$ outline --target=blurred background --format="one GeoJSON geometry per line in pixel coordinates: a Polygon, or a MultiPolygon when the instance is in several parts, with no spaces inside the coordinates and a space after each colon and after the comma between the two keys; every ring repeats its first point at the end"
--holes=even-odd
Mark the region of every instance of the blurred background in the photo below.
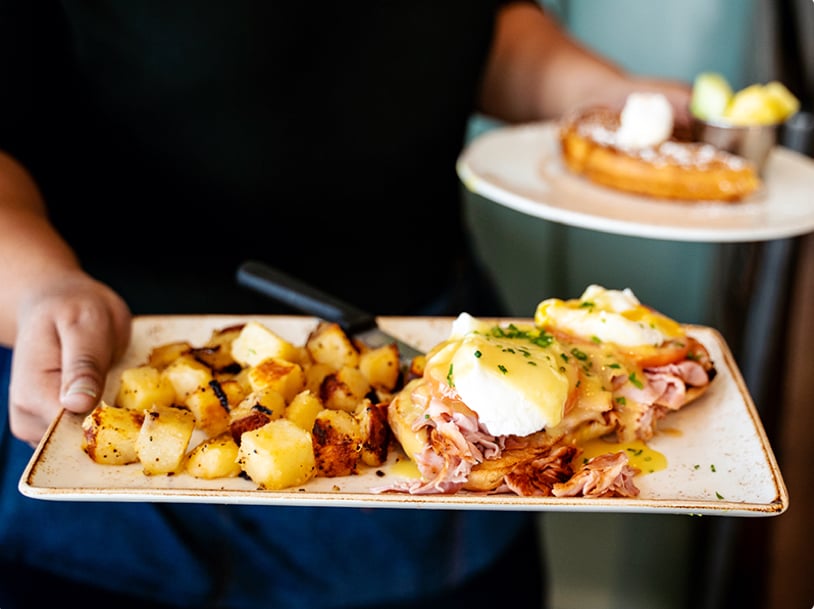
{"type": "MultiPolygon", "coordinates": [[[[808,465],[814,461],[814,444],[806,430],[814,428],[814,359],[809,346],[814,340],[814,241],[808,236],[767,242],[731,244],[664,241],[607,234],[551,223],[495,204],[464,190],[467,217],[477,249],[495,280],[509,315],[529,317],[544,297],[576,298],[590,282],[620,289],[629,287],[644,302],[681,321],[719,328],[733,351],[762,418],[790,493],[790,507],[783,515],[766,518],[740,518],[639,515],[548,513],[540,517],[547,556],[551,609],[806,608],[814,605],[811,549],[814,545],[814,487],[808,465]]],[[[554,14],[578,39],[635,73],[691,80],[703,70],[723,73],[735,90],[757,82],[780,80],[801,100],[802,110],[812,112],[814,77],[814,3],[807,0],[635,0],[543,0],[539,3],[554,14]]],[[[470,126],[470,139],[500,125],[486,117],[474,116],[470,126]]]]}

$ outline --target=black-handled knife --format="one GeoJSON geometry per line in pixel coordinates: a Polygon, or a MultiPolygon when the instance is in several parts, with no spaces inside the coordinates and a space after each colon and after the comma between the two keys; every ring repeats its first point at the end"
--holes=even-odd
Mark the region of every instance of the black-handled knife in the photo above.
{"type": "Polygon", "coordinates": [[[308,315],[313,315],[327,321],[338,323],[348,334],[361,340],[373,348],[396,342],[399,349],[401,359],[408,362],[414,357],[423,354],[420,350],[381,330],[374,315],[322,291],[260,261],[248,260],[239,266],[236,275],[237,284],[253,290],[269,298],[308,315]]]}

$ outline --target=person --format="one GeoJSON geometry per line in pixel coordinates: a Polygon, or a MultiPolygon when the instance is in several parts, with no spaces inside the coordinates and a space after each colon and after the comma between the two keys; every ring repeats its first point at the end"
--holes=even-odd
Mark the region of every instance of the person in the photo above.
{"type": "Polygon", "coordinates": [[[267,2],[52,2],[33,5],[20,0],[2,2],[0,132],[0,344],[7,346],[0,360],[3,419],[0,440],[0,605],[3,609],[69,601],[88,607],[357,608],[367,607],[484,606],[497,602],[544,606],[544,579],[533,515],[527,512],[238,506],[213,504],[58,502],[29,499],[18,493],[17,482],[35,447],[60,409],[83,414],[98,402],[108,369],[127,348],[132,315],[155,313],[269,313],[285,311],[234,283],[235,269],[246,259],[257,258],[376,314],[500,314],[499,304],[472,251],[461,218],[456,163],[469,117],[476,110],[510,123],[553,118],[583,103],[619,105],[632,90],[663,91],[681,113],[690,95],[686,83],[637,78],[572,41],[536,3],[493,0],[350,5],[267,2]]]}

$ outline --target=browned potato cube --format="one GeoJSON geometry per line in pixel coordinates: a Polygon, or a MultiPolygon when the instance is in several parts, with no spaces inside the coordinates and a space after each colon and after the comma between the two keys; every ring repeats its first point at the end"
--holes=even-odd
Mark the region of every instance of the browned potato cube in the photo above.
{"type": "Polygon", "coordinates": [[[283,418],[271,421],[262,427],[245,433],[241,438],[238,460],[244,472],[262,489],[276,490],[304,484],[313,478],[316,474],[314,451],[310,433],[304,430],[288,419],[283,418]]]}
{"type": "Polygon", "coordinates": [[[359,351],[338,323],[320,322],[316,328],[311,332],[306,342],[306,348],[313,362],[330,365],[333,370],[337,371],[344,367],[358,367],[359,359],[359,351]]]}
{"type": "Polygon", "coordinates": [[[231,477],[236,477],[241,473],[241,467],[237,460],[239,448],[237,444],[228,432],[217,436],[206,439],[191,450],[186,460],[186,471],[196,478],[211,479],[231,477]]]}
{"type": "Polygon", "coordinates": [[[167,406],[176,401],[177,397],[174,387],[158,368],[144,365],[123,370],[120,377],[120,383],[115,400],[116,405],[140,412],[151,407],[155,404],[167,406]]]}
{"type": "Polygon", "coordinates": [[[418,355],[412,359],[404,380],[405,384],[412,380],[423,376],[426,363],[426,355],[418,355]]]}
{"type": "Polygon", "coordinates": [[[200,348],[196,348],[191,351],[194,357],[205,364],[215,372],[230,371],[237,372],[242,366],[234,358],[232,354],[232,343],[241,333],[243,326],[234,326],[213,331],[208,342],[200,348]]]}
{"type": "Polygon", "coordinates": [[[144,473],[148,475],[169,474],[176,473],[183,467],[185,455],[195,427],[195,420],[191,411],[184,407],[176,406],[156,406],[144,412],[144,420],[136,440],[136,452],[144,473]]]}
{"type": "Polygon", "coordinates": [[[360,355],[359,368],[372,387],[377,390],[390,392],[395,388],[399,380],[400,368],[399,351],[398,346],[394,343],[365,351],[360,355]]]}
{"type": "Polygon", "coordinates": [[[327,376],[337,371],[328,364],[313,363],[305,368],[306,389],[307,389],[316,394],[319,394],[319,389],[322,383],[327,376]]]}
{"type": "Polygon", "coordinates": [[[181,356],[192,351],[193,347],[188,341],[177,341],[160,345],[152,349],[148,357],[147,364],[160,370],[163,369],[181,356]]]}
{"type": "Polygon", "coordinates": [[[116,407],[101,401],[84,419],[82,424],[83,434],[82,448],[95,463],[110,465],[123,465],[137,462],[136,443],[144,418],[143,413],[125,408],[116,407]]]}
{"type": "Polygon", "coordinates": [[[261,323],[254,321],[250,321],[244,325],[240,333],[232,342],[231,350],[233,358],[240,364],[245,367],[255,366],[266,359],[273,358],[290,361],[298,361],[300,352],[298,348],[261,323]]]}
{"type": "Polygon", "coordinates": [[[262,361],[248,369],[248,381],[254,391],[267,388],[272,388],[282,394],[286,402],[290,400],[305,387],[305,375],[300,364],[273,357],[262,361]]]}
{"type": "Polygon", "coordinates": [[[355,411],[360,401],[367,395],[371,388],[366,378],[359,369],[345,366],[338,371],[325,377],[319,389],[319,396],[326,408],[351,412],[355,411]]]}
{"type": "Polygon", "coordinates": [[[316,461],[317,475],[327,477],[345,476],[357,473],[362,442],[357,421],[351,414],[345,411],[324,409],[316,416],[312,432],[313,438],[313,448],[316,461]]]}
{"type": "Polygon", "coordinates": [[[227,430],[229,425],[230,415],[230,406],[217,381],[213,380],[210,385],[199,387],[185,398],[184,404],[194,415],[197,428],[201,430],[208,436],[215,436],[227,430]]]}
{"type": "Polygon", "coordinates": [[[295,396],[285,410],[285,417],[291,420],[304,429],[311,431],[313,428],[315,419],[317,415],[324,407],[320,399],[311,391],[306,389],[295,396]]]}
{"type": "Polygon", "coordinates": [[[264,388],[249,394],[231,411],[229,428],[232,436],[239,445],[243,433],[259,428],[272,420],[279,419],[284,415],[286,406],[284,398],[277,390],[270,388],[264,388]]]}
{"type": "Polygon", "coordinates": [[[229,429],[231,436],[238,445],[241,443],[241,439],[244,433],[255,430],[265,425],[272,420],[271,416],[260,407],[247,410],[242,410],[235,412],[230,420],[229,429]]]}
{"type": "Polygon", "coordinates": [[[214,378],[213,374],[210,368],[201,362],[197,360],[190,354],[180,356],[163,370],[163,374],[171,383],[175,391],[178,401],[183,402],[191,394],[201,387],[207,387],[214,378]]]}
{"type": "Polygon", "coordinates": [[[235,409],[236,414],[239,413],[259,409],[268,414],[271,419],[276,419],[280,418],[284,415],[286,406],[286,400],[284,395],[273,387],[267,386],[258,389],[245,396],[235,409]]]}
{"type": "Polygon", "coordinates": [[[231,410],[237,407],[245,398],[249,392],[240,381],[235,378],[230,379],[218,379],[221,392],[231,410]]]}
{"type": "Polygon", "coordinates": [[[387,421],[387,404],[374,404],[366,399],[360,405],[354,415],[357,421],[362,441],[361,454],[361,461],[368,466],[379,466],[386,462],[391,436],[389,425],[387,421]]]}

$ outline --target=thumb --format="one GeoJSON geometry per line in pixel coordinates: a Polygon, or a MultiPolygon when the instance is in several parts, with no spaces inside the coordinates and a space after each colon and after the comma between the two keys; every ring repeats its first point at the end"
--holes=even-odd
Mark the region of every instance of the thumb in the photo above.
{"type": "Polygon", "coordinates": [[[79,356],[75,357],[65,356],[66,362],[63,366],[62,377],[61,404],[68,410],[75,412],[86,412],[96,405],[103,392],[105,375],[99,363],[92,356],[79,356]]]}

